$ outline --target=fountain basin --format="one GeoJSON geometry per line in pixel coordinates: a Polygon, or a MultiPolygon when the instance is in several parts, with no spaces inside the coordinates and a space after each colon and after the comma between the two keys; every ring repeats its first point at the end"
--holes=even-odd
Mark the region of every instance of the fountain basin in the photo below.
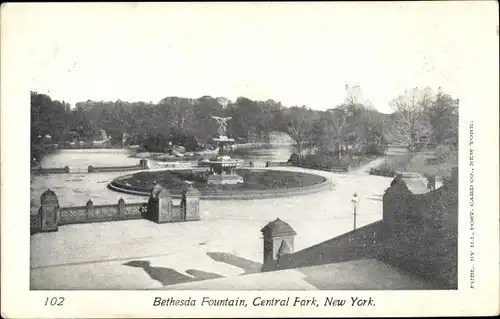
{"type": "Polygon", "coordinates": [[[211,184],[207,182],[210,175],[207,169],[190,169],[155,171],[147,171],[121,176],[111,182],[108,186],[111,190],[141,196],[149,196],[153,186],[157,183],[163,184],[172,194],[174,198],[179,198],[186,182],[190,182],[200,191],[202,199],[217,200],[235,200],[273,198],[280,197],[306,195],[332,189],[333,185],[325,177],[315,174],[298,172],[262,169],[236,169],[237,176],[242,178],[243,182],[235,184],[211,184]]]}

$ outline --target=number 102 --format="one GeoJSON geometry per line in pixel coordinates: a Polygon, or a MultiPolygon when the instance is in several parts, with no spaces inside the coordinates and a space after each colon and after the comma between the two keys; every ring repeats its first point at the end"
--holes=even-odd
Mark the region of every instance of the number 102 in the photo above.
{"type": "Polygon", "coordinates": [[[49,306],[47,305],[54,306],[62,306],[65,299],[63,298],[65,297],[53,297],[49,299],[49,297],[47,297],[45,302],[45,306],[49,306]]]}

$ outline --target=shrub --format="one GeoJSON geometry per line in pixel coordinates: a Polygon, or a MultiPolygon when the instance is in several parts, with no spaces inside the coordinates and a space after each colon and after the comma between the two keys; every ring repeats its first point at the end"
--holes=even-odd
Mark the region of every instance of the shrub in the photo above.
{"type": "Polygon", "coordinates": [[[347,160],[335,158],[326,154],[321,154],[317,154],[307,155],[303,157],[302,165],[306,167],[330,169],[340,167],[347,167],[351,164],[347,160]]]}
{"type": "Polygon", "coordinates": [[[380,167],[370,169],[370,175],[375,175],[379,176],[392,177],[396,176],[396,172],[393,168],[386,165],[385,165],[378,166],[380,167]]]}
{"type": "Polygon", "coordinates": [[[457,152],[454,148],[449,146],[450,145],[440,145],[436,147],[435,152],[438,162],[441,162],[456,161],[457,156],[457,152]]]}
{"type": "Polygon", "coordinates": [[[383,146],[376,144],[369,144],[365,146],[364,146],[361,151],[362,155],[371,156],[381,156],[385,154],[385,151],[384,146],[383,146]]]}

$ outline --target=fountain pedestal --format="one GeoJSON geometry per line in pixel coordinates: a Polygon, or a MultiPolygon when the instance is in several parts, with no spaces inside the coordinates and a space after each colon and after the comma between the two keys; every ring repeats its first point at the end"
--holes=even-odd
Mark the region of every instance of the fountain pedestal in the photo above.
{"type": "Polygon", "coordinates": [[[227,145],[234,143],[234,139],[230,138],[226,136],[219,136],[219,138],[212,139],[219,144],[219,151],[216,157],[212,158],[203,162],[210,167],[211,176],[210,174],[206,182],[209,184],[234,184],[243,183],[243,178],[236,174],[236,168],[244,162],[242,160],[232,159],[226,154],[226,149],[227,145]]]}

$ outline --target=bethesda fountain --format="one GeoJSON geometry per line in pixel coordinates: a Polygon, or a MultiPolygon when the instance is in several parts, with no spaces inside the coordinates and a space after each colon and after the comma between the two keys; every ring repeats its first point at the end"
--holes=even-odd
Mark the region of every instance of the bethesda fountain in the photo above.
{"type": "Polygon", "coordinates": [[[323,176],[314,174],[292,171],[260,169],[238,169],[245,162],[240,159],[232,159],[229,155],[229,149],[236,141],[226,135],[227,122],[231,117],[213,117],[219,125],[217,137],[212,140],[218,144],[218,149],[212,152],[212,156],[200,161],[199,165],[203,169],[195,169],[191,168],[168,170],[143,170],[115,178],[108,186],[111,190],[135,195],[150,196],[155,186],[159,183],[168,189],[172,196],[181,197],[185,186],[189,184],[199,190],[203,199],[228,199],[232,200],[239,199],[249,199],[283,197],[298,194],[302,195],[316,192],[331,188],[331,183],[323,176]]]}
{"type": "Polygon", "coordinates": [[[219,137],[213,139],[213,141],[217,143],[218,147],[218,151],[216,155],[211,158],[200,161],[203,166],[209,166],[210,170],[210,174],[207,180],[207,184],[234,184],[243,183],[243,178],[236,173],[236,168],[243,164],[243,160],[233,159],[228,155],[228,148],[236,141],[232,138],[230,138],[226,135],[227,127],[227,121],[231,119],[231,117],[222,117],[212,116],[212,118],[216,120],[219,126],[218,131],[219,137]]]}

